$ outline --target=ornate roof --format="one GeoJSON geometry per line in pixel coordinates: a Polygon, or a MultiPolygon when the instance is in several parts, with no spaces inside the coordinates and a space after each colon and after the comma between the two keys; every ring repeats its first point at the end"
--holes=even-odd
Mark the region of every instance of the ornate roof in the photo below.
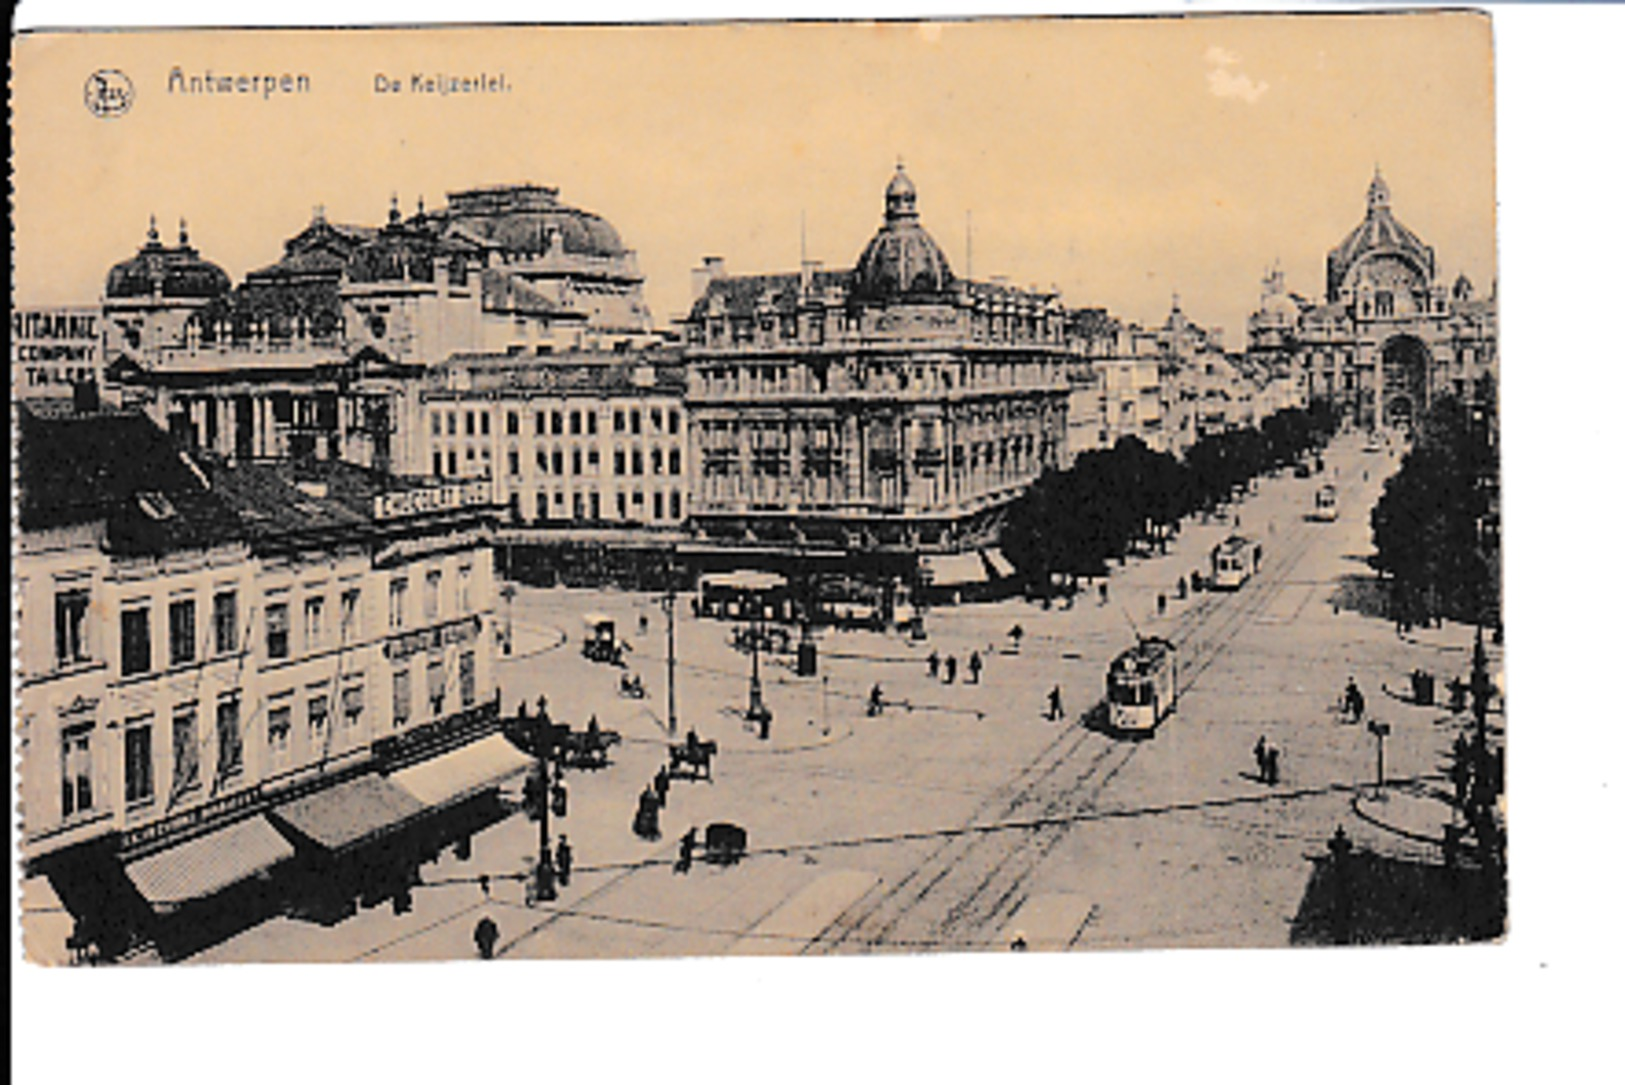
{"type": "Polygon", "coordinates": [[[113,266],[108,273],[105,285],[105,296],[109,298],[129,298],[159,296],[177,298],[213,298],[230,290],[230,277],[218,266],[201,258],[196,249],[190,245],[184,220],[181,221],[177,245],[168,248],[161,243],[155,218],[150,221],[146,244],[131,258],[113,266]]]}
{"type": "Polygon", "coordinates": [[[1414,266],[1430,285],[1434,276],[1434,251],[1395,218],[1390,207],[1390,191],[1378,170],[1368,189],[1368,207],[1365,219],[1327,256],[1327,298],[1336,300],[1349,274],[1362,260],[1375,255],[1395,255],[1414,266]]]}
{"type": "Polygon", "coordinates": [[[862,253],[854,270],[852,293],[855,300],[874,302],[945,295],[952,290],[955,279],[947,259],[936,243],[920,224],[916,204],[916,190],[900,163],[885,192],[885,222],[862,253]]]}
{"type": "Polygon", "coordinates": [[[601,216],[559,202],[557,188],[532,185],[505,185],[448,193],[448,207],[419,215],[426,226],[440,234],[454,233],[483,248],[498,250],[510,256],[542,255],[560,244],[566,254],[605,258],[626,256],[627,250],[615,228],[601,216]]]}
{"type": "Polygon", "coordinates": [[[396,201],[392,198],[388,221],[373,237],[359,245],[350,256],[346,265],[346,278],[352,282],[365,283],[404,281],[433,282],[435,261],[440,257],[449,260],[451,281],[465,283],[470,258],[478,255],[473,245],[456,238],[442,239],[420,213],[407,223],[402,220],[396,201]]]}

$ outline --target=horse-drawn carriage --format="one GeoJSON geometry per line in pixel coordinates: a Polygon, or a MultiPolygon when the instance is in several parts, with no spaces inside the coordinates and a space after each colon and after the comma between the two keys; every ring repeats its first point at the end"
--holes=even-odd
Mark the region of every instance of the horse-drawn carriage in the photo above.
{"type": "Polygon", "coordinates": [[[735,824],[723,822],[715,822],[706,826],[704,837],[704,859],[708,862],[723,865],[730,865],[738,861],[746,850],[747,834],[743,828],[735,824]]]}
{"type": "Polygon", "coordinates": [[[582,654],[587,659],[619,666],[623,664],[624,646],[617,638],[614,619],[602,614],[590,613],[583,616],[584,633],[582,645],[582,654]]]}
{"type": "Polygon", "coordinates": [[[711,764],[717,753],[717,743],[713,740],[700,740],[691,731],[686,742],[669,744],[669,763],[671,776],[683,775],[690,779],[712,779],[711,764]]]}
{"type": "Polygon", "coordinates": [[[577,731],[560,728],[557,732],[557,755],[560,763],[569,768],[601,768],[609,764],[608,751],[621,742],[622,737],[618,731],[603,729],[593,725],[582,731],[577,731]]]}

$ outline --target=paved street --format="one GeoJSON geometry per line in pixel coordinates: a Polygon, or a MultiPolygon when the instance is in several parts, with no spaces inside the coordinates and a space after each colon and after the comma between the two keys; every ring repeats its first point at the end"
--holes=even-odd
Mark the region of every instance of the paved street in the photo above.
{"type": "Polygon", "coordinates": [[[377,906],[330,929],[278,918],[205,953],[198,960],[422,960],[473,955],[472,926],[485,914],[499,925],[499,957],[605,957],[1003,949],[1018,937],[1030,948],[1289,944],[1316,858],[1340,824],[1359,848],[1434,861],[1444,807],[1414,790],[1354,801],[1376,776],[1376,740],[1365,728],[1340,722],[1334,703],[1351,675],[1366,693],[1370,715],[1393,725],[1384,760],[1389,781],[1436,774],[1463,718],[1394,697],[1417,666],[1446,678],[1466,675],[1473,631],[1456,625],[1399,637],[1370,605],[1369,510],[1398,459],[1343,438],[1325,459],[1342,492],[1342,517],[1328,524],[1302,518],[1324,477],[1267,479],[1231,512],[1263,547],[1262,571],[1240,591],[1175,599],[1176,579],[1205,566],[1207,550],[1235,528],[1230,516],[1186,525],[1165,556],[1133,559],[1110,575],[1108,603],[1088,588],[1069,609],[1011,600],[931,610],[925,643],[897,634],[827,632],[820,641],[820,677],[796,678],[787,659],[763,657],[764,691],[775,720],[765,741],[743,720],[750,658],[729,646],[730,624],[694,618],[687,597],[678,600],[678,732],[691,727],[721,747],[713,781],[674,781],[657,842],[631,833],[636,797],[666,758],[665,620],[656,597],[604,591],[518,589],[514,604],[516,653],[501,674],[505,706],[546,694],[552,716],[580,728],[591,715],[626,738],[605,770],[569,772],[570,814],[553,825],[575,848],[576,874],[554,905],[525,908],[521,875],[536,856],[536,826],[516,815],[476,837],[472,859],[428,865],[408,916],[377,906]],[[1180,648],[1182,694],[1177,710],[1150,740],[1125,741],[1082,727],[1079,717],[1102,696],[1105,667],[1138,631],[1169,636],[1180,648]],[[615,616],[650,696],[640,701],[617,694],[618,670],[581,658],[581,614],[596,611],[615,616]],[[739,864],[672,871],[680,834],[718,820],[746,827],[750,849],[739,864]],[[1260,736],[1281,750],[1281,781],[1272,788],[1258,780],[1251,750],[1260,736]],[[961,663],[953,686],[927,677],[926,657],[932,649],[961,663]],[[1061,685],[1066,721],[1045,719],[1046,693],[1061,685]],[[888,706],[878,718],[863,713],[869,688],[879,682],[888,706]],[[972,650],[987,662],[980,684],[965,683],[972,650]]]}

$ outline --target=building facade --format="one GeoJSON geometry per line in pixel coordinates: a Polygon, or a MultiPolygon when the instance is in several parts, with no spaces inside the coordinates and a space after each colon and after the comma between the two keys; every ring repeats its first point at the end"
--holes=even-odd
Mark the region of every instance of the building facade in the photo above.
{"type": "Polygon", "coordinates": [[[1044,469],[1060,465],[1067,426],[1066,313],[1054,295],[959,279],[919,220],[915,187],[900,166],[885,191],[885,221],[851,269],[833,271],[808,263],[798,273],[733,276],[714,258],[696,273],[699,292],[685,326],[692,483],[690,514],[698,551],[747,562],[821,554],[882,563],[904,576],[917,553],[970,551],[991,541],[1003,507],[1044,469]]]}
{"type": "Polygon", "coordinates": [[[378,845],[365,862],[400,874],[413,856],[390,855],[391,836],[446,806],[431,794],[396,803],[389,819],[357,806],[357,790],[373,795],[411,765],[437,766],[496,736],[491,518],[488,482],[416,482],[333,462],[302,470],[288,462],[227,465],[194,458],[138,412],[29,409],[23,411],[20,474],[23,498],[15,580],[22,619],[18,664],[23,852],[27,868],[76,920],[72,949],[114,956],[153,942],[167,951],[206,930],[210,905],[255,893],[274,870],[320,870],[328,886],[353,885],[334,875],[353,845],[378,845]],[[349,842],[322,831],[328,824],[362,825],[368,839],[349,842]]]}
{"type": "Polygon", "coordinates": [[[280,261],[249,273],[238,287],[193,247],[183,224],[177,245],[163,245],[154,222],[142,250],[109,271],[102,303],[109,380],[121,401],[140,405],[193,447],[236,460],[271,458],[336,459],[386,470],[405,471],[415,461],[404,419],[412,410],[411,382],[456,354],[501,353],[540,358],[555,351],[620,353],[656,343],[635,256],[605,219],[559,201],[556,188],[512,185],[450,193],[445,207],[404,216],[394,202],[382,227],[333,224],[319,208],[310,224],[286,242],[280,261]]]}
{"type": "Polygon", "coordinates": [[[1327,401],[1354,425],[1408,427],[1437,396],[1450,395],[1469,403],[1494,402],[1498,343],[1496,296],[1481,299],[1463,274],[1448,288],[1438,272],[1434,250],[1396,219],[1388,186],[1379,171],[1368,186],[1366,217],[1327,257],[1324,301],[1317,304],[1288,291],[1278,267],[1266,275],[1260,307],[1248,321],[1248,359],[1275,374],[1290,374],[1304,403],[1327,401]]]}

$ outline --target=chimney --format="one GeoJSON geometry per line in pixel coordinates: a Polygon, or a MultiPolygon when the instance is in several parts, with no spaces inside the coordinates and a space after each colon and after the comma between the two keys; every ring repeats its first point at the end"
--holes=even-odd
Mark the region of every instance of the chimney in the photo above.
{"type": "Polygon", "coordinates": [[[691,270],[691,283],[693,300],[697,300],[704,295],[713,281],[726,276],[725,262],[722,256],[704,256],[702,266],[691,270]]]}

